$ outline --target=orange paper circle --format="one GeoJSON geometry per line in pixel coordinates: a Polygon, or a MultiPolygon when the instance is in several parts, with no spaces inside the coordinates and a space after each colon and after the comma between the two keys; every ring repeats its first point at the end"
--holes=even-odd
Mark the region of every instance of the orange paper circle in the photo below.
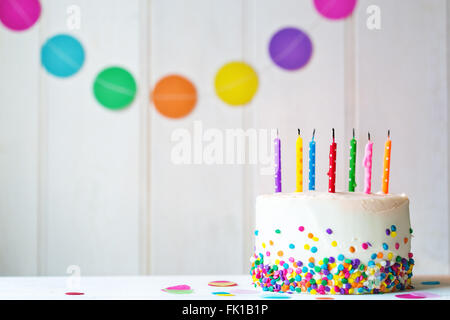
{"type": "Polygon", "coordinates": [[[191,81],[180,75],[169,75],[159,80],[155,86],[151,98],[157,110],[163,115],[170,118],[180,118],[189,114],[195,106],[197,101],[197,92],[195,87],[191,81]]]}
{"type": "Polygon", "coordinates": [[[213,281],[208,283],[209,286],[224,287],[237,286],[237,283],[230,281],[213,281]]]}

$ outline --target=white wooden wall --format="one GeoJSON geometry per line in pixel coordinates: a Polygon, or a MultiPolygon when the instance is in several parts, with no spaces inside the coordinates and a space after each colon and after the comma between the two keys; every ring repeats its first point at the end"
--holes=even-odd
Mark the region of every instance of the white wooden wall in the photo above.
{"type": "MultiPolygon", "coordinates": [[[[200,120],[205,128],[279,128],[282,141],[283,191],[293,191],[295,186],[294,149],[297,127],[301,128],[308,142],[313,128],[317,128],[317,189],[326,190],[327,155],[332,127],[336,128],[338,147],[337,189],[346,189],[348,143],[352,127],[356,128],[360,163],[368,129],[375,141],[374,190],[380,189],[383,145],[388,127],[392,132],[391,192],[404,192],[410,196],[417,273],[448,273],[450,256],[448,200],[449,170],[448,152],[450,144],[448,121],[449,73],[449,28],[450,6],[446,0],[360,0],[352,18],[345,21],[328,21],[316,13],[311,0],[151,0],[42,0],[43,12],[38,24],[26,32],[14,33],[0,25],[0,275],[63,275],[70,264],[80,265],[82,275],[148,274],[209,274],[246,273],[252,248],[255,195],[273,191],[273,178],[261,174],[258,165],[173,165],[170,160],[172,131],[178,128],[193,130],[193,121],[200,120]],[[155,111],[148,98],[150,89],[163,76],[172,73],[184,74],[197,86],[199,102],[191,115],[179,120],[168,120],[155,111]],[[260,87],[252,103],[244,108],[230,108],[215,96],[213,84],[215,73],[223,64],[234,60],[243,60],[251,64],[259,74],[260,87]],[[60,32],[71,33],[80,39],[86,51],[85,65],[75,76],[61,80],[48,75],[40,65],[40,47],[48,37],[60,32]],[[268,41],[275,31],[286,26],[296,26],[307,32],[314,43],[314,55],[306,68],[296,72],[285,72],[272,63],[267,52],[268,41]],[[98,105],[92,95],[92,81],[100,70],[109,65],[120,65],[131,71],[138,84],[138,95],[130,107],[119,112],[110,111],[98,105]],[[382,30],[368,30],[366,7],[376,4],[381,8],[382,30]],[[81,30],[67,30],[67,7],[74,3],[81,8],[81,30]]],[[[362,186],[362,170],[358,170],[357,183],[362,186]]]]}

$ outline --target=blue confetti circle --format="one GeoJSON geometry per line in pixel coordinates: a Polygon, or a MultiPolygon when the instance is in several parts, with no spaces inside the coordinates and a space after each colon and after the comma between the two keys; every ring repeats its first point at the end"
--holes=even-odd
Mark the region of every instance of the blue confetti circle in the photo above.
{"type": "Polygon", "coordinates": [[[73,75],[80,70],[84,62],[85,58],[84,50],[80,42],[72,36],[64,34],[59,34],[48,39],[42,47],[41,52],[41,62],[44,68],[51,74],[58,77],[68,77],[73,75]]]}
{"type": "Polygon", "coordinates": [[[441,283],[438,281],[425,281],[421,282],[423,285],[438,285],[441,283]]]}

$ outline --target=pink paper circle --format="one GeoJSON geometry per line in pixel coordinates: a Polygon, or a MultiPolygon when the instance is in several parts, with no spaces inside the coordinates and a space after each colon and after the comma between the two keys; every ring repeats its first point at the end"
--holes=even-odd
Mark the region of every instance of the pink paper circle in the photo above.
{"type": "Polygon", "coordinates": [[[39,0],[0,0],[0,21],[8,28],[14,31],[22,31],[27,29],[34,25],[40,16],[41,10],[41,5],[39,0]]]}
{"type": "Polygon", "coordinates": [[[314,0],[314,4],[318,12],[325,17],[329,19],[334,20],[343,19],[351,15],[355,8],[358,0],[314,0]]]}

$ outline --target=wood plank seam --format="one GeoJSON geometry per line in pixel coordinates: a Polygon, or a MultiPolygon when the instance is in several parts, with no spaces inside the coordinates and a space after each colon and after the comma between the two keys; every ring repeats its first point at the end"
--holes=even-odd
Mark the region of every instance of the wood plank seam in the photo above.
{"type": "Polygon", "coordinates": [[[151,41],[149,36],[151,33],[151,1],[141,0],[139,5],[140,7],[140,48],[139,52],[140,60],[140,78],[141,88],[138,101],[140,110],[140,138],[139,177],[139,195],[140,199],[139,210],[139,274],[150,275],[150,253],[151,248],[150,241],[151,237],[150,230],[150,173],[151,163],[150,150],[151,146],[150,127],[150,111],[149,94],[148,96],[150,74],[149,63],[149,57],[151,45],[151,41]]]}
{"type": "MultiPolygon", "coordinates": [[[[38,106],[39,108],[38,129],[38,184],[37,188],[38,192],[37,217],[37,237],[36,241],[37,251],[37,274],[41,276],[47,275],[47,205],[47,173],[48,139],[48,120],[47,97],[45,76],[47,76],[41,67],[38,74],[39,92],[39,99],[38,106]]],[[[44,17],[41,17],[37,27],[39,30],[39,42],[42,43],[45,41],[45,32],[46,26],[44,17]]]]}

